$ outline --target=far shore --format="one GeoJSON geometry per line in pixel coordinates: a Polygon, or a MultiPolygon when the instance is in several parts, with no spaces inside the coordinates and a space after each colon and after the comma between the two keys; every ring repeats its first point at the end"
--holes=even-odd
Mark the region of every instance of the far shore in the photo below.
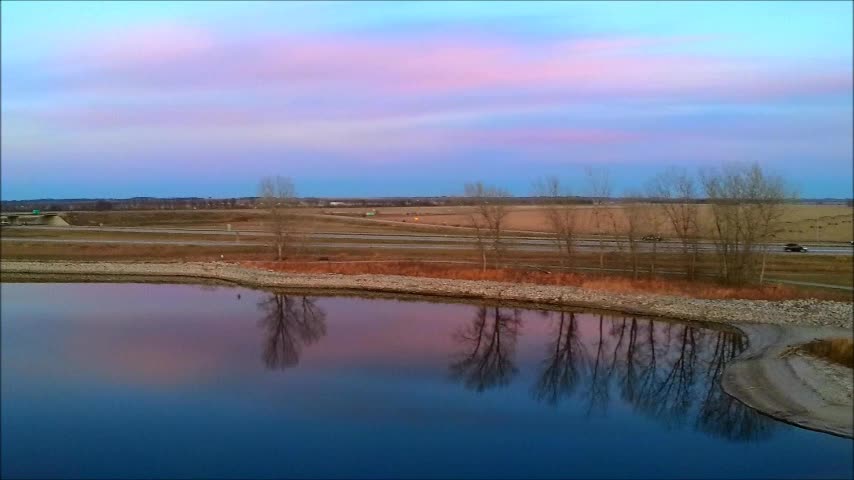
{"type": "Polygon", "coordinates": [[[73,281],[92,282],[121,281],[224,282],[258,288],[308,289],[329,292],[371,292],[392,295],[412,295],[463,299],[467,301],[494,301],[552,308],[571,308],[601,310],[695,322],[714,322],[737,328],[746,334],[750,347],[728,366],[721,384],[727,392],[753,408],[780,420],[814,430],[854,438],[854,420],[850,369],[807,357],[784,355],[794,346],[819,338],[852,338],[852,303],[821,300],[713,300],[638,293],[615,293],[575,287],[380,275],[302,274],[277,272],[222,262],[154,263],[1,261],[0,266],[0,282],[34,281],[73,281]]]}

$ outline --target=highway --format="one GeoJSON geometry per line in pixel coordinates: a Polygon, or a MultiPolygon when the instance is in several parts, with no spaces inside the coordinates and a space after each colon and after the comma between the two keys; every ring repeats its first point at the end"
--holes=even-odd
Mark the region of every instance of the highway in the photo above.
{"type": "MultiPolygon", "coordinates": [[[[65,227],[43,226],[5,226],[3,230],[83,232],[96,233],[103,232],[172,235],[189,235],[231,237],[235,240],[171,240],[119,239],[112,240],[80,238],[76,239],[62,239],[31,237],[2,237],[2,241],[33,242],[47,241],[57,243],[101,243],[215,246],[231,247],[236,246],[264,246],[263,242],[243,240],[247,237],[272,237],[272,233],[254,230],[234,231],[207,229],[153,228],[135,227],[94,227],[72,226],[65,227]]],[[[471,236],[430,234],[394,234],[311,232],[304,235],[314,247],[331,248],[335,247],[350,248],[460,249],[473,249],[476,238],[471,236]]],[[[509,250],[541,252],[555,251],[556,246],[552,239],[541,237],[507,236],[502,239],[509,250]]],[[[854,247],[849,245],[817,244],[804,243],[809,249],[807,255],[854,255],[854,247]]],[[[575,245],[579,251],[599,251],[599,240],[588,236],[578,240],[575,245]]],[[[659,252],[670,253],[681,250],[681,244],[672,240],[657,243],[656,247],[659,252]]],[[[627,240],[617,241],[609,238],[602,241],[603,249],[611,251],[628,248],[627,240]]],[[[783,244],[769,244],[771,254],[806,255],[801,253],[783,252],[783,244]]],[[[712,242],[703,241],[698,244],[700,251],[713,251],[715,247],[712,242]]],[[[652,242],[640,242],[640,251],[652,251],[652,242]]]]}
{"type": "MultiPolygon", "coordinates": [[[[72,244],[102,244],[192,246],[232,248],[237,247],[256,246],[261,247],[269,245],[262,242],[235,242],[204,240],[152,240],[130,239],[66,239],[13,237],[1,239],[5,242],[26,242],[72,244]]],[[[315,248],[357,248],[380,249],[468,249],[472,246],[464,245],[436,245],[412,243],[408,244],[381,244],[359,243],[327,243],[319,242],[310,244],[315,248]]],[[[768,278],[768,282],[854,291],[854,287],[838,285],[768,278]]],[[[516,247],[515,249],[526,251],[541,251],[542,247],[516,247]]],[[[681,274],[681,272],[671,272],[659,269],[658,274],[681,274]]],[[[575,270],[590,271],[599,271],[599,268],[578,268],[575,270]]],[[[629,270],[608,268],[604,271],[625,272],[629,270]]],[[[469,263],[467,262],[439,262],[443,263],[469,263]]],[[[535,266],[539,268],[551,268],[553,267],[535,266]]]]}

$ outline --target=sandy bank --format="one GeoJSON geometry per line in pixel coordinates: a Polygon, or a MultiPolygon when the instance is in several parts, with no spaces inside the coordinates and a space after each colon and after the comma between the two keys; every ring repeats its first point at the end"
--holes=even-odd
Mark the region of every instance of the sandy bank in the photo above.
{"type": "Polygon", "coordinates": [[[554,306],[613,310],[631,314],[666,317],[683,320],[719,322],[736,326],[748,336],[750,348],[728,366],[722,383],[726,391],[750,406],[771,416],[804,427],[850,437],[854,434],[854,423],[852,419],[851,370],[829,366],[805,357],[780,357],[790,346],[819,338],[852,336],[852,303],[811,300],[766,301],[750,300],[709,300],[647,294],[622,294],[559,286],[437,279],[382,275],[293,274],[250,269],[227,263],[28,262],[21,261],[2,261],[0,265],[0,281],[36,280],[109,281],[144,279],[218,280],[262,288],[306,288],[342,291],[367,291],[394,294],[410,294],[529,303],[554,306]]]}

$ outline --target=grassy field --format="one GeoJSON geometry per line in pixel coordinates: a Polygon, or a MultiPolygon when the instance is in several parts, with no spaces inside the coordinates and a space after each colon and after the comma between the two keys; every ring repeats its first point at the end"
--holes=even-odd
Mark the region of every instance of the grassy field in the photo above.
{"type": "MultiPolygon", "coordinates": [[[[22,229],[4,230],[4,237],[80,240],[90,239],[103,240],[227,240],[229,244],[224,246],[139,245],[121,244],[66,244],[27,242],[2,242],[1,256],[5,259],[112,259],[145,260],[149,257],[204,260],[219,259],[222,254],[229,259],[252,260],[270,260],[274,258],[271,247],[231,244],[232,235],[207,235],[113,232],[42,231],[22,229]]],[[[293,242],[288,259],[316,261],[322,259],[349,261],[445,261],[479,263],[478,253],[473,249],[395,248],[391,243],[380,243],[373,247],[353,248],[346,245],[360,242],[347,240],[323,242],[338,246],[320,247],[304,240],[293,242]]],[[[850,256],[771,255],[768,260],[767,274],[769,278],[850,286],[854,283],[854,259],[850,256]]],[[[557,271],[570,268],[556,252],[514,251],[502,259],[501,266],[516,268],[540,267],[557,271]]],[[[661,276],[676,278],[684,265],[678,255],[660,253],[654,258],[656,272],[661,276]]],[[[609,252],[604,258],[606,271],[612,274],[628,274],[630,259],[625,253],[609,252]]],[[[572,267],[577,271],[590,271],[599,267],[599,256],[595,251],[576,254],[572,267]]],[[[698,271],[701,275],[713,275],[716,271],[716,262],[713,254],[707,253],[699,256],[698,271]]],[[[641,254],[639,258],[639,276],[647,277],[653,262],[652,254],[641,254]]],[[[265,243],[270,240],[245,234],[240,237],[241,242],[254,242],[265,243]]]]}
{"type": "MultiPolygon", "coordinates": [[[[556,259],[547,255],[520,254],[502,263],[500,268],[490,267],[484,273],[470,251],[421,251],[385,249],[351,249],[306,247],[294,249],[285,262],[274,262],[271,250],[261,247],[242,246],[229,248],[197,246],[101,244],[51,244],[3,242],[0,257],[7,260],[48,260],[157,262],[164,261],[214,261],[247,262],[252,265],[286,271],[349,274],[395,274],[458,279],[491,280],[576,286],[618,292],[645,292],[706,298],[740,298],[755,299],[818,298],[852,301],[852,292],[774,285],[733,288],[717,284],[710,278],[690,283],[677,276],[658,275],[651,279],[645,269],[638,279],[629,278],[628,272],[608,271],[605,275],[593,270],[566,271],[560,268],[556,259]]],[[[851,260],[832,257],[801,259],[799,264],[788,258],[769,265],[769,278],[791,269],[790,278],[803,280],[796,270],[819,271],[823,282],[834,283],[851,277],[851,260]]],[[[657,263],[659,271],[678,268],[678,258],[661,256],[657,263]]],[[[598,259],[596,255],[579,256],[577,266],[581,268],[595,268],[598,259]]],[[[607,268],[618,270],[626,267],[613,256],[608,258],[607,268]]]]}
{"type": "MultiPolygon", "coordinates": [[[[854,208],[836,205],[786,205],[780,237],[786,241],[807,242],[846,242],[854,239],[854,208]],[[816,225],[819,233],[816,235],[816,225]]],[[[380,220],[446,226],[471,226],[471,217],[474,207],[427,207],[425,208],[398,208],[380,209],[374,218],[380,220]]],[[[551,230],[543,206],[515,206],[510,208],[506,223],[507,229],[536,232],[547,232],[551,230]]],[[[592,234],[596,232],[592,206],[572,206],[577,212],[577,227],[580,234],[592,234]]],[[[650,222],[641,230],[641,234],[659,233],[664,236],[674,236],[673,232],[660,209],[655,209],[659,229],[651,226],[656,222],[650,222]]],[[[625,212],[622,206],[616,205],[607,207],[607,212],[611,213],[616,221],[618,231],[621,235],[626,229],[625,212]]],[[[708,227],[711,225],[711,206],[699,205],[700,222],[708,227]]],[[[354,215],[360,213],[365,209],[336,209],[330,211],[335,215],[354,215]]],[[[606,216],[606,222],[612,221],[606,216]]]]}
{"type": "MultiPolygon", "coordinates": [[[[72,225],[79,226],[87,226],[136,227],[204,229],[216,229],[225,231],[228,225],[232,225],[232,230],[247,231],[266,229],[266,212],[262,210],[248,209],[238,210],[173,210],[137,211],[111,211],[101,212],[87,211],[62,213],[62,217],[72,225]]],[[[336,216],[324,214],[316,209],[294,209],[291,216],[294,230],[302,232],[343,232],[376,233],[419,231],[417,226],[409,226],[402,222],[373,222],[369,219],[346,216],[336,216]]]]}
{"type": "MultiPolygon", "coordinates": [[[[239,241],[266,243],[270,239],[251,232],[265,229],[265,216],[262,210],[201,210],[197,211],[143,211],[73,212],[64,214],[71,224],[89,226],[160,227],[189,229],[184,234],[48,230],[20,228],[3,230],[3,237],[66,239],[231,241],[236,239],[233,233],[226,232],[227,223],[240,232],[239,241]],[[222,235],[192,234],[192,229],[222,229],[222,235]]],[[[4,259],[58,260],[195,261],[221,260],[236,261],[269,261],[275,258],[269,247],[231,244],[223,246],[100,244],[69,244],[3,241],[0,255],[4,259]]],[[[431,207],[414,209],[401,208],[380,210],[376,218],[364,218],[364,209],[296,209],[292,219],[295,230],[305,233],[332,232],[401,234],[418,233],[471,234],[469,230],[453,224],[466,225],[468,207],[431,207]]],[[[287,257],[290,262],[346,262],[364,265],[385,265],[396,262],[415,262],[434,265],[438,262],[448,262],[455,269],[477,269],[479,258],[475,249],[396,248],[388,242],[370,240],[376,247],[353,248],[345,244],[362,243],[361,239],[326,240],[322,242],[341,245],[322,247],[312,244],[305,235],[298,235],[287,257]]],[[[630,259],[626,253],[610,252],[605,255],[605,271],[600,271],[598,253],[590,252],[577,254],[570,269],[556,252],[516,251],[509,254],[496,266],[490,258],[490,267],[515,271],[548,271],[552,274],[570,274],[630,276],[630,259]]],[[[854,283],[854,260],[851,256],[797,255],[771,255],[768,262],[766,277],[773,279],[850,286],[854,283]]],[[[829,226],[822,232],[833,233],[833,238],[820,238],[824,242],[832,240],[842,241],[850,237],[852,209],[838,206],[791,206],[787,212],[786,225],[807,224],[821,218],[829,226]]],[[[653,259],[650,253],[639,256],[639,277],[647,281],[679,281],[683,265],[678,255],[659,252],[655,259],[656,276],[649,275],[653,259]]],[[[545,227],[544,212],[542,207],[511,207],[509,227],[529,232],[545,227]]],[[[716,260],[710,252],[700,255],[698,268],[701,278],[710,279],[716,272],[716,260]]],[[[591,208],[576,207],[584,221],[589,222],[591,208]]],[[[826,291],[822,293],[850,299],[851,293],[826,291]]],[[[816,293],[812,288],[799,288],[799,292],[816,293]]],[[[621,207],[613,207],[618,219],[621,207]]]]}
{"type": "MultiPolygon", "coordinates": [[[[292,210],[294,229],[303,232],[410,233],[430,231],[438,233],[454,233],[467,232],[471,224],[472,207],[459,206],[455,207],[394,207],[378,209],[375,217],[365,217],[366,208],[300,208],[292,210]]],[[[104,225],[109,226],[165,227],[225,229],[229,223],[234,231],[261,230],[265,228],[265,211],[253,209],[236,210],[187,210],[71,212],[61,214],[71,225],[86,226],[104,225]]],[[[786,209],[778,238],[780,242],[822,243],[829,242],[848,242],[854,238],[854,208],[836,205],[789,205],[786,209]]],[[[510,206],[505,228],[512,231],[544,234],[550,231],[544,207],[539,206],[510,206]]],[[[578,234],[589,235],[596,233],[592,207],[586,206],[573,206],[577,213],[578,234]]],[[[617,233],[623,235],[626,229],[625,212],[621,205],[607,207],[609,215],[604,217],[609,233],[613,231],[610,218],[614,219],[617,233]]],[[[659,226],[655,227],[655,222],[646,222],[640,234],[658,233],[666,237],[674,236],[660,209],[653,208],[659,226]]],[[[710,206],[700,205],[700,222],[708,227],[710,223],[710,206]]]]}

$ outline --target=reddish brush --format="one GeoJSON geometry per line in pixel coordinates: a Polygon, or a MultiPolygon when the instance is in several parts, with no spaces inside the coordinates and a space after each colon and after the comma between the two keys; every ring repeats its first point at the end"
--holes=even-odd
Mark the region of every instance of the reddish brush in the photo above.
{"type": "Polygon", "coordinates": [[[816,298],[839,299],[840,295],[807,293],[794,288],[779,285],[734,287],[699,281],[649,279],[637,280],[614,276],[601,277],[572,273],[547,272],[512,269],[489,269],[485,271],[460,265],[438,264],[414,262],[279,262],[248,261],[240,263],[244,266],[282,272],[355,275],[365,274],[406,276],[464,280],[485,280],[502,282],[568,286],[623,293],[648,293],[710,299],[781,300],[803,298],[816,298]]]}

